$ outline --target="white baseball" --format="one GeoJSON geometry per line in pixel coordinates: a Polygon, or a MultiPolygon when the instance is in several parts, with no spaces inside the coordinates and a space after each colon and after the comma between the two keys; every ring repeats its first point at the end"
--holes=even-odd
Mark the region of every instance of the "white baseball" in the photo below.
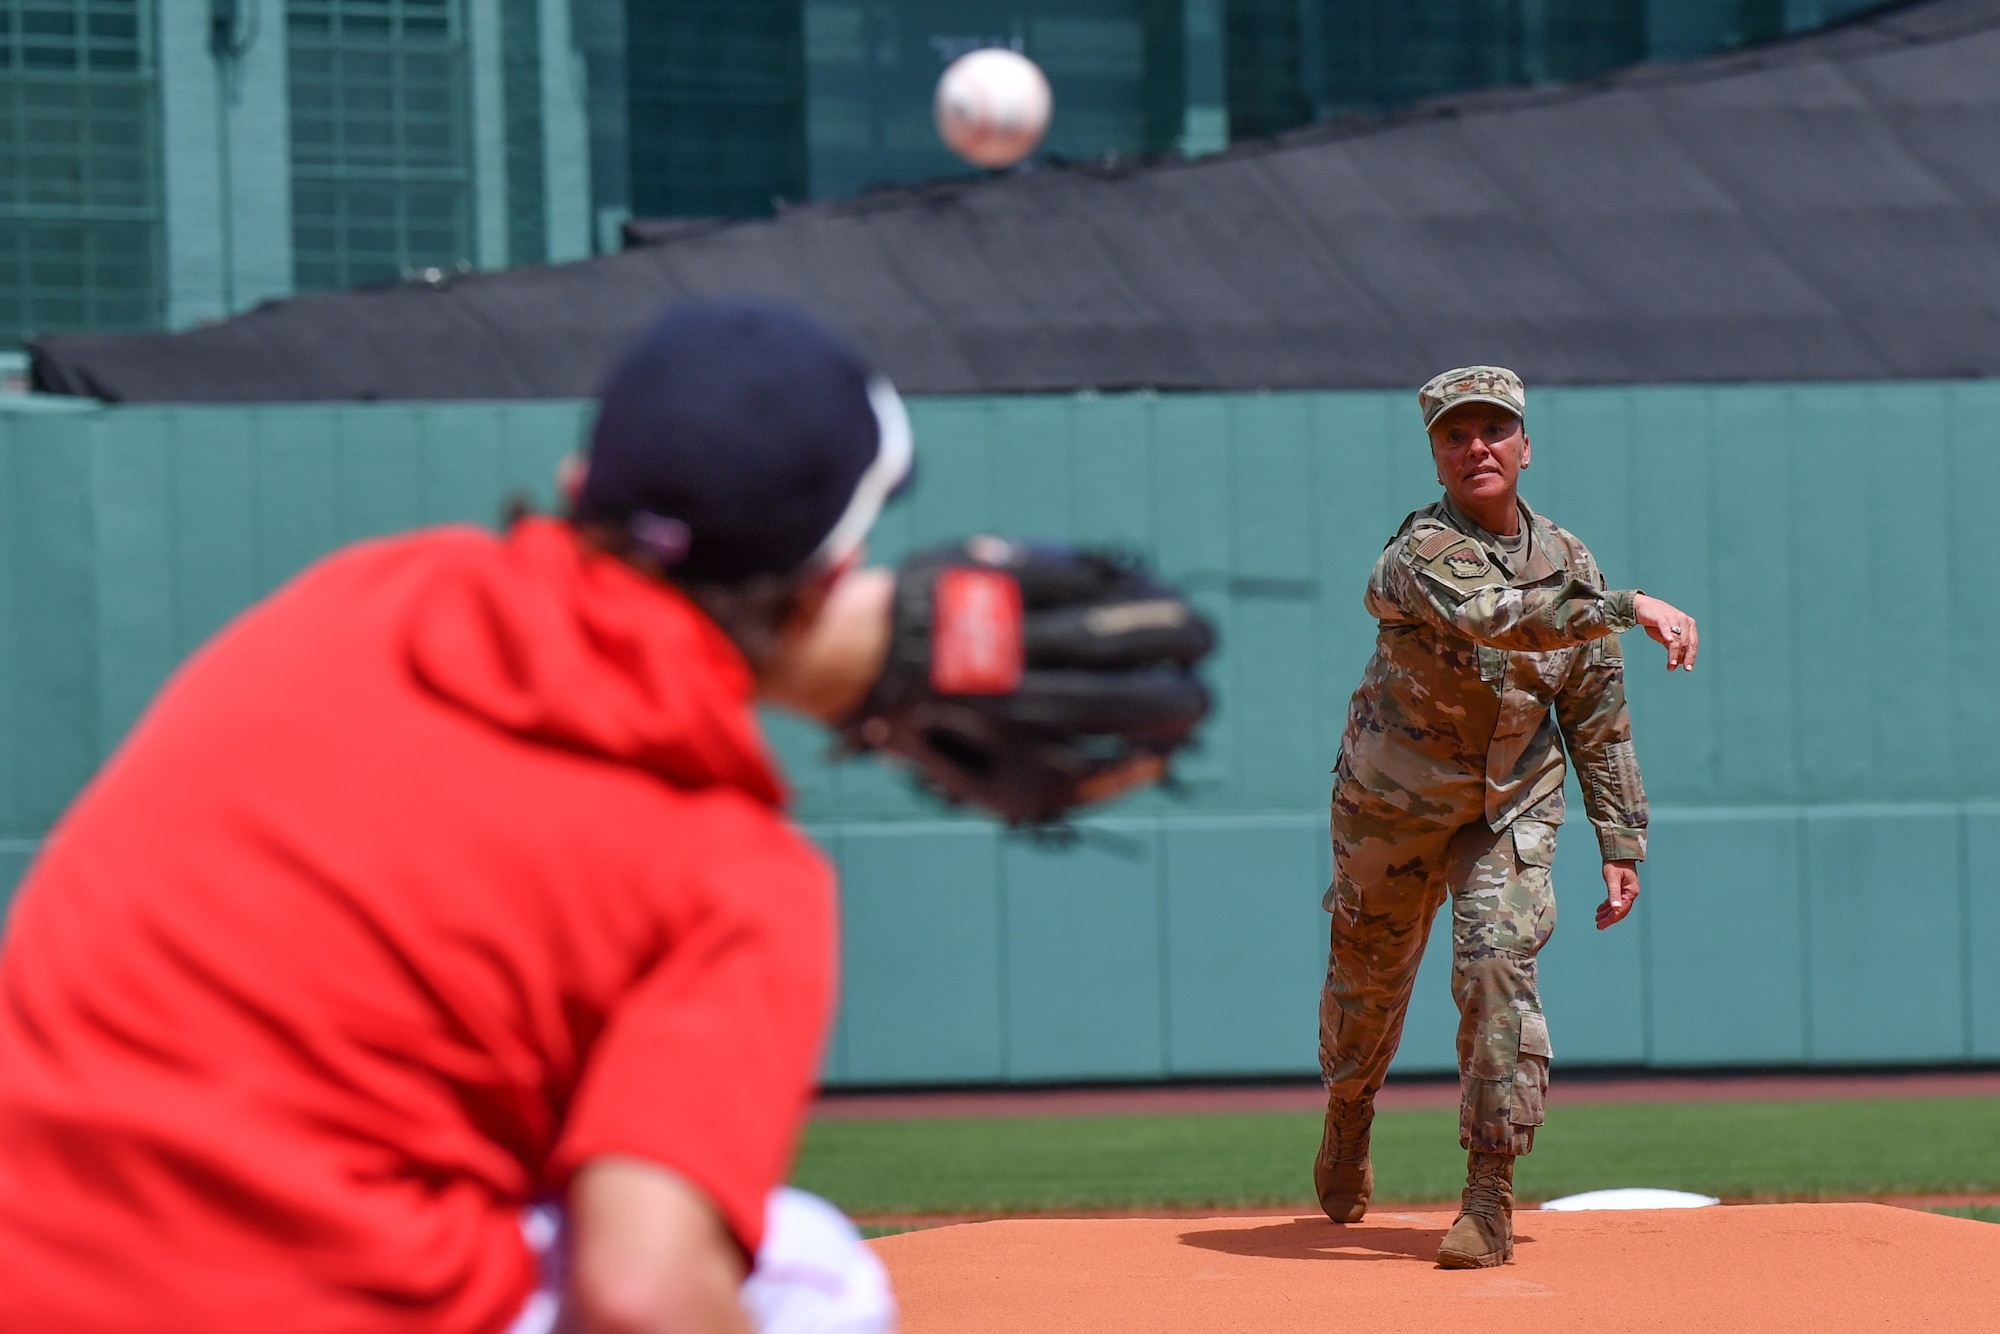
{"type": "Polygon", "coordinates": [[[939,136],[952,151],[974,165],[990,168],[1010,167],[1032,152],[1047,131],[1052,109],[1052,94],[1043,72],[1028,58],[1005,47],[975,50],[953,61],[939,80],[934,101],[934,117],[939,136]]]}

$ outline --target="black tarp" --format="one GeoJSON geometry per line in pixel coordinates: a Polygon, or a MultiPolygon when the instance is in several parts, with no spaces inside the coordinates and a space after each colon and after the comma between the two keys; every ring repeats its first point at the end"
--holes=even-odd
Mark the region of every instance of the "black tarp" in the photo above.
{"type": "Polygon", "coordinates": [[[1499,361],[1539,384],[1842,380],[2000,375],[2000,0],[1929,0],[1805,38],[1685,65],[1636,68],[1579,88],[1485,94],[1426,106],[1388,121],[1319,127],[1199,160],[1115,168],[1065,167],[799,207],[768,221],[658,227],[647,245],[579,263],[274,303],[227,322],[175,335],[50,337],[33,348],[39,387],[126,401],[540,398],[590,395],[620,342],[665,301],[694,294],[753,292],[792,296],[851,333],[908,393],[956,393],[1138,387],[1196,390],[1412,386],[1445,365],[1499,361]]]}

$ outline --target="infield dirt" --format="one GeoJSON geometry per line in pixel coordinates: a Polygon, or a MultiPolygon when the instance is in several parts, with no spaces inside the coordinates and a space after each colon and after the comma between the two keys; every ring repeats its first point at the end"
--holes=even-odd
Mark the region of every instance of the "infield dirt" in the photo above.
{"type": "Polygon", "coordinates": [[[1870,1204],[1798,1204],[1659,1211],[1516,1214],[1517,1258],[1505,1267],[1480,1271],[1440,1271],[1433,1260],[1450,1214],[1377,1211],[1359,1225],[1340,1227],[1296,1212],[1196,1219],[1008,1220],[939,1228],[875,1240],[903,1305],[903,1334],[1045,1334],[1078,1329],[1100,1334],[1220,1334],[1233,1331],[1360,1329],[1379,1334],[1470,1328],[1531,1328],[1543,1334],[1625,1331],[1848,1334],[1851,1330],[1989,1330],[2000,1307],[2000,1227],[1870,1204]]]}

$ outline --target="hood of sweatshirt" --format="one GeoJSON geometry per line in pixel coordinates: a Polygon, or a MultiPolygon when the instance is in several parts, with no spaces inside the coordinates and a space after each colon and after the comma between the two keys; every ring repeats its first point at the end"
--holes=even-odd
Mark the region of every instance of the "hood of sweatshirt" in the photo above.
{"type": "Polygon", "coordinates": [[[745,659],[721,630],[678,591],[582,544],[567,525],[548,518],[518,522],[503,539],[469,539],[415,601],[408,640],[412,671],[432,691],[500,728],[528,739],[639,766],[684,789],[730,786],[776,807],[786,796],[753,712],[754,681],[745,659]]]}

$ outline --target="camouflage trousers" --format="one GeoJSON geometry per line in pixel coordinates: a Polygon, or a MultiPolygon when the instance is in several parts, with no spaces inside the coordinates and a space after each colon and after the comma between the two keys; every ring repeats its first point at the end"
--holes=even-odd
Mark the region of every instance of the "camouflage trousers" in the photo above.
{"type": "Polygon", "coordinates": [[[1531,1151],[1535,1127],[1542,1123],[1551,1049],[1537,990],[1536,956],[1553,931],[1557,914],[1550,873],[1556,826],[1522,819],[1496,834],[1482,821],[1455,827],[1441,826],[1395,810],[1344,784],[1336,793],[1332,822],[1335,877],[1325,902],[1332,915],[1329,964],[1320,1007],[1320,1057],[1323,1079],[1331,1095],[1347,1101],[1379,1090],[1401,1035],[1418,967],[1434,918],[1448,893],[1452,906],[1452,991],[1461,1015],[1456,1046],[1461,1086],[1461,1141],[1464,1148],[1519,1155],[1531,1151]]]}

